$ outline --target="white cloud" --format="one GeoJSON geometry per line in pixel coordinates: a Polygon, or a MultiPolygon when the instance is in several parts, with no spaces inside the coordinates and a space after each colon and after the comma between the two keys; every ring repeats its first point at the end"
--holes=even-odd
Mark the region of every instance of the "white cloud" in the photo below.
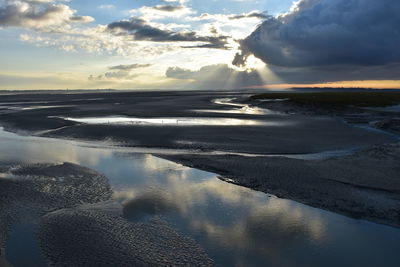
{"type": "MultiPolygon", "coordinates": [[[[238,23],[237,29],[250,30],[260,19],[250,15],[259,11],[257,11],[235,15],[215,15],[205,23],[197,23],[195,12],[184,5],[184,1],[169,1],[165,6],[143,7],[136,10],[141,17],[137,18],[141,27],[124,31],[120,28],[132,20],[122,20],[106,25],[80,24],[74,22],[79,20],[75,10],[71,9],[59,1],[43,0],[39,2],[24,0],[29,5],[64,5],[64,14],[60,24],[52,24],[48,23],[40,27],[28,27],[31,31],[27,31],[20,35],[21,41],[44,47],[54,47],[66,52],[75,53],[81,51],[98,54],[105,57],[118,56],[140,59],[148,63],[154,62],[161,63],[149,68],[148,72],[158,71],[158,75],[163,75],[167,66],[172,66],[177,60],[186,61],[183,65],[188,67],[224,63],[228,63],[235,51],[224,50],[228,48],[236,48],[237,46],[234,39],[229,37],[233,34],[237,37],[241,35],[228,27],[230,22],[238,23]],[[154,19],[150,20],[143,17],[148,10],[155,11],[150,16],[160,13],[175,14],[166,21],[154,19]],[[110,29],[110,25],[119,26],[116,32],[110,29]],[[169,8],[168,3],[175,4],[176,8],[169,8]],[[234,16],[240,16],[240,18],[231,18],[234,16]],[[141,34],[135,34],[139,30],[141,34]]],[[[139,79],[132,73],[120,73],[108,70],[93,76],[93,78],[103,78],[96,80],[139,79]]]]}
{"type": "Polygon", "coordinates": [[[178,6],[163,5],[160,5],[156,6],[144,6],[142,7],[137,9],[133,9],[129,11],[130,15],[140,17],[143,19],[148,20],[157,20],[165,18],[181,18],[185,16],[195,14],[196,12],[190,8],[182,5],[178,6]]]}
{"type": "Polygon", "coordinates": [[[86,23],[95,20],[91,17],[87,16],[80,16],[76,15],[76,11],[64,4],[59,3],[59,1],[45,0],[37,0],[33,1],[27,0],[4,0],[0,2],[0,27],[20,27],[38,29],[49,27],[60,26],[73,23],[86,23]]]}

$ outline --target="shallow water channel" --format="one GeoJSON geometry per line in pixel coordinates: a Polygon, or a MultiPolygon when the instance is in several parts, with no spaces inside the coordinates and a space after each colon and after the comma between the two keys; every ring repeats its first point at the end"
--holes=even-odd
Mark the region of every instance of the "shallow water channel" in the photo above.
{"type": "MultiPolygon", "coordinates": [[[[91,168],[107,176],[114,193],[114,200],[125,205],[124,216],[126,220],[137,221],[147,220],[153,216],[159,216],[169,223],[181,233],[194,239],[218,265],[225,266],[400,266],[400,229],[349,218],[329,212],[307,206],[290,200],[280,199],[273,196],[221,181],[216,174],[190,168],[152,156],[144,151],[140,153],[133,153],[129,150],[69,141],[23,136],[5,132],[0,127],[0,162],[47,163],[71,162],[91,168]]],[[[7,261],[15,266],[46,266],[46,261],[42,255],[40,246],[35,237],[35,224],[27,220],[13,225],[11,236],[6,242],[5,253],[7,261]]]]}

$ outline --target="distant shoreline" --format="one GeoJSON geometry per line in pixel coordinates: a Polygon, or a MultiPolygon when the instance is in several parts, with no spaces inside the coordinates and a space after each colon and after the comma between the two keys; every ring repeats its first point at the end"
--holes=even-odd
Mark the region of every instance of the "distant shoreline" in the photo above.
{"type": "Polygon", "coordinates": [[[211,92],[244,92],[275,92],[298,91],[302,91],[306,92],[311,91],[317,91],[326,92],[335,91],[339,92],[346,91],[352,92],[353,91],[400,91],[400,88],[373,88],[351,87],[290,87],[283,89],[274,89],[254,88],[248,87],[250,88],[223,89],[181,89],[174,89],[176,90],[170,88],[166,89],[159,88],[145,89],[117,89],[113,88],[99,89],[22,89],[0,89],[0,94],[5,93],[43,93],[66,92],[86,92],[90,93],[103,92],[211,92]]]}

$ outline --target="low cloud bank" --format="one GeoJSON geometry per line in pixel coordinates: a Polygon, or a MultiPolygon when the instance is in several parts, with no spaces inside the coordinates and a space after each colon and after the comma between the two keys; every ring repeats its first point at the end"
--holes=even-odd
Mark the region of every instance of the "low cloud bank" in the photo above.
{"type": "Polygon", "coordinates": [[[205,66],[196,71],[181,68],[179,67],[171,67],[167,69],[166,76],[170,78],[191,81],[189,87],[195,89],[240,89],[259,85],[263,84],[260,74],[256,70],[248,71],[238,71],[229,67],[227,64],[218,64],[214,65],[205,66]]]}

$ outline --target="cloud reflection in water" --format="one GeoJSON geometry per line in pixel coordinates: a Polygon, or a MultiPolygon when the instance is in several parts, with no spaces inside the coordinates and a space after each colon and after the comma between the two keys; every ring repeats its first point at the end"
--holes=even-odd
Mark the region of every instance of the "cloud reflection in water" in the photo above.
{"type": "Polygon", "coordinates": [[[180,232],[197,240],[212,258],[217,259],[217,263],[228,266],[237,265],[247,266],[260,265],[298,265],[308,266],[313,263],[334,266],[340,265],[351,250],[354,265],[363,265],[377,262],[373,259],[386,259],[385,263],[398,262],[397,254],[387,249],[398,247],[399,232],[394,229],[369,223],[356,221],[345,217],[316,209],[288,200],[281,199],[221,181],[214,174],[186,167],[146,154],[135,154],[128,151],[114,150],[108,148],[81,146],[74,142],[31,137],[23,137],[4,132],[0,130],[0,139],[1,145],[0,162],[16,160],[28,163],[53,162],[57,163],[67,161],[83,165],[106,175],[113,190],[113,200],[122,204],[125,218],[133,221],[147,217],[160,216],[178,228],[180,232]]]}
{"type": "Polygon", "coordinates": [[[131,220],[138,220],[142,216],[161,215],[183,227],[189,232],[200,234],[208,246],[227,251],[235,251],[234,262],[240,262],[243,254],[256,254],[256,261],[278,259],[285,256],[287,249],[294,247],[305,241],[313,243],[325,242],[326,224],[317,210],[312,209],[300,204],[270,196],[245,188],[220,181],[214,174],[201,172],[172,163],[150,156],[144,156],[142,161],[147,173],[146,177],[152,177],[151,184],[145,184],[142,189],[132,188],[132,193],[128,195],[127,184],[122,191],[116,191],[114,197],[124,204],[124,215],[131,220]],[[169,172],[165,172],[165,164],[169,165],[169,172]]]}

